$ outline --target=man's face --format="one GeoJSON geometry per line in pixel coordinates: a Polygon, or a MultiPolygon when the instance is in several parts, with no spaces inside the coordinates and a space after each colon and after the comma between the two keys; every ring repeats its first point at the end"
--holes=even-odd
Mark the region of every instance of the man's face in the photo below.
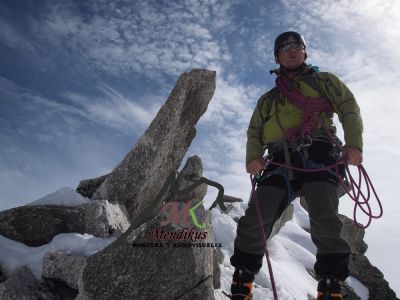
{"type": "Polygon", "coordinates": [[[304,47],[302,44],[296,43],[289,43],[280,48],[278,52],[278,59],[275,61],[278,63],[289,69],[296,68],[300,66],[305,62],[306,58],[304,47]]]}

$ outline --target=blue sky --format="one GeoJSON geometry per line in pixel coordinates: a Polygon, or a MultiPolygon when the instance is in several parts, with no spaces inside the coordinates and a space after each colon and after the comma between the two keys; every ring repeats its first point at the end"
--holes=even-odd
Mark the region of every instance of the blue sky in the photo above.
{"type": "MultiPolygon", "coordinates": [[[[291,1],[223,1],[217,0],[157,1],[15,1],[5,0],[0,5],[0,210],[28,203],[63,186],[75,187],[81,179],[98,176],[110,171],[124,156],[143,133],[169,94],[179,74],[196,67],[217,70],[217,89],[208,110],[197,126],[198,133],[187,155],[198,154],[203,160],[206,177],[224,184],[227,194],[247,199],[249,191],[248,178],[244,170],[245,135],[249,119],[258,97],[273,86],[273,79],[267,71],[276,67],[272,52],[275,35],[287,30],[300,30],[307,42],[308,62],[337,75],[351,88],[359,102],[365,125],[364,165],[369,172],[382,199],[385,211],[383,219],[375,220],[367,232],[368,258],[384,271],[386,277],[399,295],[397,250],[400,246],[400,236],[397,221],[400,209],[396,199],[400,192],[397,182],[400,155],[397,150],[400,142],[397,132],[400,109],[395,105],[399,94],[400,54],[397,48],[400,37],[400,4],[395,1],[291,1]]],[[[352,217],[351,199],[342,198],[340,211],[352,217]]]]}

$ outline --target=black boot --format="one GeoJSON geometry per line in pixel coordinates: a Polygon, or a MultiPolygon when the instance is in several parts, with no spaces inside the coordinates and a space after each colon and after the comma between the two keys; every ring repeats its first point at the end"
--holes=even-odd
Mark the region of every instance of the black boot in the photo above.
{"type": "Polygon", "coordinates": [[[231,288],[231,295],[232,293],[231,299],[234,300],[248,300],[252,299],[252,293],[253,283],[255,276],[255,275],[248,270],[244,268],[237,268],[234,273],[231,288]]]}
{"type": "Polygon", "coordinates": [[[341,293],[341,288],[339,282],[339,280],[332,278],[324,278],[319,282],[318,287],[318,291],[317,300],[339,300],[343,299],[343,297],[341,293]]]}

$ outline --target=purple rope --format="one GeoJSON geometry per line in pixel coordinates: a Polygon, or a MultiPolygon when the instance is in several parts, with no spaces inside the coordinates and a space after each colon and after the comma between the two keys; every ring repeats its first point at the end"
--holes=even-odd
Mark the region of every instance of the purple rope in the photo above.
{"type": "Polygon", "coordinates": [[[253,179],[251,174],[250,177],[252,184],[252,190],[251,194],[254,199],[256,207],[258,218],[260,230],[260,233],[262,237],[264,249],[265,254],[268,266],[270,278],[274,296],[274,300],[278,300],[277,290],[276,288],[274,276],[271,262],[267,246],[267,242],[262,219],[261,210],[259,206],[258,199],[255,187],[256,185],[256,181],[254,177],[253,179]]]}
{"type": "MultiPolygon", "coordinates": [[[[297,171],[310,173],[330,170],[335,169],[335,173],[341,185],[348,195],[355,203],[353,214],[355,224],[360,228],[365,229],[371,224],[372,218],[379,219],[383,214],[383,207],[369,176],[365,169],[362,165],[357,166],[359,176],[357,184],[350,172],[348,165],[345,164],[346,168],[346,174],[350,181],[350,189],[345,185],[343,180],[339,173],[338,165],[344,164],[343,159],[339,159],[336,163],[319,169],[307,169],[295,167],[286,164],[274,162],[270,159],[264,159],[265,164],[264,168],[265,170],[269,164],[274,165],[297,171]],[[379,206],[379,215],[373,215],[371,207],[369,204],[371,194],[370,190],[371,188],[379,206]],[[363,225],[357,222],[357,206],[369,217],[367,224],[363,225]],[[364,179],[367,190],[367,196],[364,195],[361,190],[362,179],[364,179]],[[367,205],[367,212],[364,208],[363,205],[367,205]],[[364,201],[360,201],[360,196],[362,197],[364,201]]],[[[261,210],[259,206],[256,190],[256,181],[252,174],[250,177],[252,185],[251,198],[254,199],[259,222],[260,232],[262,239],[270,277],[274,296],[274,300],[278,300],[278,296],[271,262],[268,250],[266,237],[263,225],[261,210]]]]}
{"type": "Polygon", "coordinates": [[[282,163],[274,162],[269,159],[265,160],[266,166],[269,164],[278,166],[297,171],[310,173],[317,172],[326,171],[334,169],[340,184],[344,190],[354,202],[353,217],[355,224],[360,228],[365,229],[371,224],[372,220],[380,218],[383,214],[383,207],[380,199],[376,191],[368,174],[362,165],[356,166],[358,170],[358,185],[351,174],[349,168],[345,163],[343,159],[339,159],[336,163],[328,166],[316,169],[307,169],[295,167],[282,163]],[[350,189],[345,185],[343,179],[339,174],[338,167],[341,164],[345,164],[346,168],[346,174],[350,182],[350,189]],[[369,203],[371,196],[371,189],[379,206],[379,213],[376,215],[373,214],[372,209],[369,203]],[[357,221],[357,209],[360,208],[368,218],[366,225],[363,225],[357,221]],[[361,189],[364,180],[367,191],[365,196],[361,189]],[[361,202],[360,198],[364,199],[361,202]]]}

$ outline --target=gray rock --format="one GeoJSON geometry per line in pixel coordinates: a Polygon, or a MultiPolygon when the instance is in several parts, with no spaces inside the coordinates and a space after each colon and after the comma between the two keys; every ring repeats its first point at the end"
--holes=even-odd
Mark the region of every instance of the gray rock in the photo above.
{"type": "Polygon", "coordinates": [[[67,284],[70,288],[78,289],[78,283],[81,279],[86,262],[86,257],[77,256],[71,255],[61,251],[57,251],[55,252],[49,252],[44,255],[43,260],[43,270],[42,277],[51,279],[55,279],[63,282],[67,284]]]}
{"type": "Polygon", "coordinates": [[[60,233],[71,233],[69,232],[85,233],[85,228],[80,209],[76,207],[46,206],[23,206],[0,212],[0,234],[6,237],[20,242],[32,247],[39,246],[50,242],[54,236],[60,233]]]}
{"type": "Polygon", "coordinates": [[[62,233],[70,233],[74,232],[83,234],[86,233],[99,237],[104,237],[117,236],[129,227],[126,210],[123,206],[117,203],[113,204],[105,200],[100,201],[94,201],[75,207],[52,206],[48,205],[28,206],[23,206],[0,212],[0,234],[6,237],[23,243],[29,246],[38,246],[49,243],[55,235],[62,233]]]}
{"type": "Polygon", "coordinates": [[[216,255],[218,264],[222,264],[224,259],[224,255],[221,249],[219,248],[217,248],[216,251],[216,255]]]}
{"type": "Polygon", "coordinates": [[[346,300],[359,300],[361,299],[350,286],[345,283],[341,283],[341,286],[343,297],[346,300]]]}
{"type": "MultiPolygon", "coordinates": [[[[202,177],[203,173],[202,160],[197,156],[193,156],[189,157],[185,164],[185,165],[177,178],[177,186],[178,190],[183,190],[190,187],[193,183],[197,181],[202,177]]],[[[188,199],[199,201],[203,199],[207,192],[207,184],[202,184],[196,188],[188,194],[181,195],[177,195],[172,193],[170,197],[170,201],[184,201],[188,199]]]]}
{"type": "Polygon", "coordinates": [[[0,284],[0,299],[15,300],[38,300],[36,299],[48,300],[59,299],[58,297],[51,293],[47,286],[37,280],[28,267],[24,266],[18,268],[12,273],[8,279],[0,284]]]}
{"type": "Polygon", "coordinates": [[[107,199],[111,202],[118,202],[126,206],[132,220],[141,215],[147,204],[149,199],[154,199],[161,190],[163,184],[171,173],[177,170],[190,144],[196,133],[195,125],[206,110],[215,90],[215,81],[216,73],[212,71],[195,69],[188,73],[182,74],[178,80],[168,99],[159,111],[157,115],[135,146],[107,177],[93,195],[91,199],[107,199]]]}
{"type": "Polygon", "coordinates": [[[227,195],[223,195],[222,200],[223,198],[223,202],[230,203],[243,202],[243,199],[227,195]]]}
{"type": "Polygon", "coordinates": [[[221,276],[221,272],[219,266],[219,260],[218,255],[220,254],[218,253],[219,247],[218,249],[214,249],[213,254],[213,288],[215,289],[219,289],[221,286],[221,281],[220,283],[221,276]]]}
{"type": "Polygon", "coordinates": [[[213,248],[198,245],[206,245],[212,243],[213,239],[209,212],[199,208],[195,212],[201,223],[206,219],[207,225],[206,229],[188,228],[171,223],[167,226],[161,227],[160,223],[164,218],[160,215],[139,227],[130,229],[115,242],[102,251],[88,258],[87,265],[84,271],[79,295],[77,299],[195,299],[213,299],[213,248]],[[206,237],[193,242],[189,237],[174,240],[164,239],[152,239],[151,235],[156,230],[163,232],[187,233],[191,230],[197,233],[190,236],[194,238],[196,234],[200,237],[206,237]]]}
{"type": "Polygon", "coordinates": [[[343,224],[341,235],[349,244],[351,248],[352,253],[364,254],[367,250],[368,246],[367,245],[364,241],[363,239],[365,234],[365,230],[356,226],[356,225],[353,220],[348,218],[347,216],[339,214],[339,217],[343,224]]]}
{"type": "MultiPolygon", "coordinates": [[[[188,225],[176,224],[172,217],[170,224],[160,224],[166,221],[166,217],[160,209],[155,217],[144,223],[133,224],[118,240],[102,251],[90,257],[82,277],[78,299],[148,299],[214,299],[213,289],[220,284],[220,273],[215,254],[214,247],[210,247],[213,241],[213,232],[211,226],[211,214],[200,205],[194,212],[200,224],[206,221],[206,227],[202,229],[194,227],[192,223],[188,225]],[[163,234],[176,236],[162,236],[163,234]]],[[[189,158],[177,179],[177,190],[180,191],[188,187],[201,177],[202,171],[201,159],[195,156],[189,158]]],[[[204,198],[206,190],[200,186],[194,192],[188,193],[185,197],[169,192],[165,202],[170,205],[173,201],[180,210],[185,206],[187,201],[198,204],[198,200],[204,198]],[[181,199],[185,201],[176,201],[181,199]]],[[[161,207],[157,202],[155,207],[161,207]]]]}
{"type": "Polygon", "coordinates": [[[7,278],[6,274],[4,273],[0,265],[0,283],[6,280],[7,278]]]}
{"type": "Polygon", "coordinates": [[[214,251],[214,258],[213,256],[214,261],[214,265],[213,282],[214,289],[219,289],[221,286],[221,281],[220,283],[221,275],[221,271],[219,265],[222,264],[224,259],[224,255],[221,249],[220,248],[216,248],[214,251]]]}
{"type": "MultiPolygon", "coordinates": [[[[225,214],[230,215],[232,211],[234,208],[235,207],[231,204],[227,204],[226,206],[226,210],[224,211],[220,209],[221,212],[225,214]]],[[[238,222],[240,218],[241,217],[234,216],[236,217],[232,217],[237,224],[238,222]]]]}
{"type": "Polygon", "coordinates": [[[290,204],[285,210],[280,217],[274,224],[272,229],[271,234],[269,237],[269,240],[273,238],[285,224],[285,223],[293,218],[294,208],[293,204],[290,204]]]}
{"type": "Polygon", "coordinates": [[[76,189],[76,191],[82,195],[83,196],[89,198],[91,198],[93,194],[100,186],[104,181],[108,175],[108,174],[104,175],[103,175],[96,178],[83,180],[81,181],[76,189]]]}
{"type": "Polygon", "coordinates": [[[78,290],[74,289],[70,287],[65,283],[61,281],[54,279],[42,278],[42,279],[44,283],[58,299],[67,300],[75,300],[78,294],[78,290]]]}
{"type": "Polygon", "coordinates": [[[232,212],[235,208],[234,203],[240,203],[244,201],[240,198],[230,196],[226,195],[223,195],[222,200],[225,204],[226,208],[226,210],[222,210],[218,205],[218,207],[222,213],[229,215],[233,218],[236,223],[238,223],[240,216],[232,216],[232,212]]]}
{"type": "Polygon", "coordinates": [[[384,275],[380,271],[380,270],[371,264],[368,259],[365,255],[357,254],[352,254],[350,257],[349,267],[352,275],[365,285],[369,290],[369,300],[393,300],[397,299],[395,293],[389,286],[388,282],[384,279],[384,275]]]}
{"type": "Polygon", "coordinates": [[[307,203],[305,199],[305,196],[301,196],[299,199],[300,204],[308,213],[308,208],[307,203]]]}
{"type": "Polygon", "coordinates": [[[81,206],[80,208],[84,217],[83,220],[86,232],[95,236],[100,237],[107,238],[111,236],[118,236],[129,228],[130,224],[128,220],[128,214],[125,207],[118,203],[111,203],[106,200],[97,200],[81,206]]]}

